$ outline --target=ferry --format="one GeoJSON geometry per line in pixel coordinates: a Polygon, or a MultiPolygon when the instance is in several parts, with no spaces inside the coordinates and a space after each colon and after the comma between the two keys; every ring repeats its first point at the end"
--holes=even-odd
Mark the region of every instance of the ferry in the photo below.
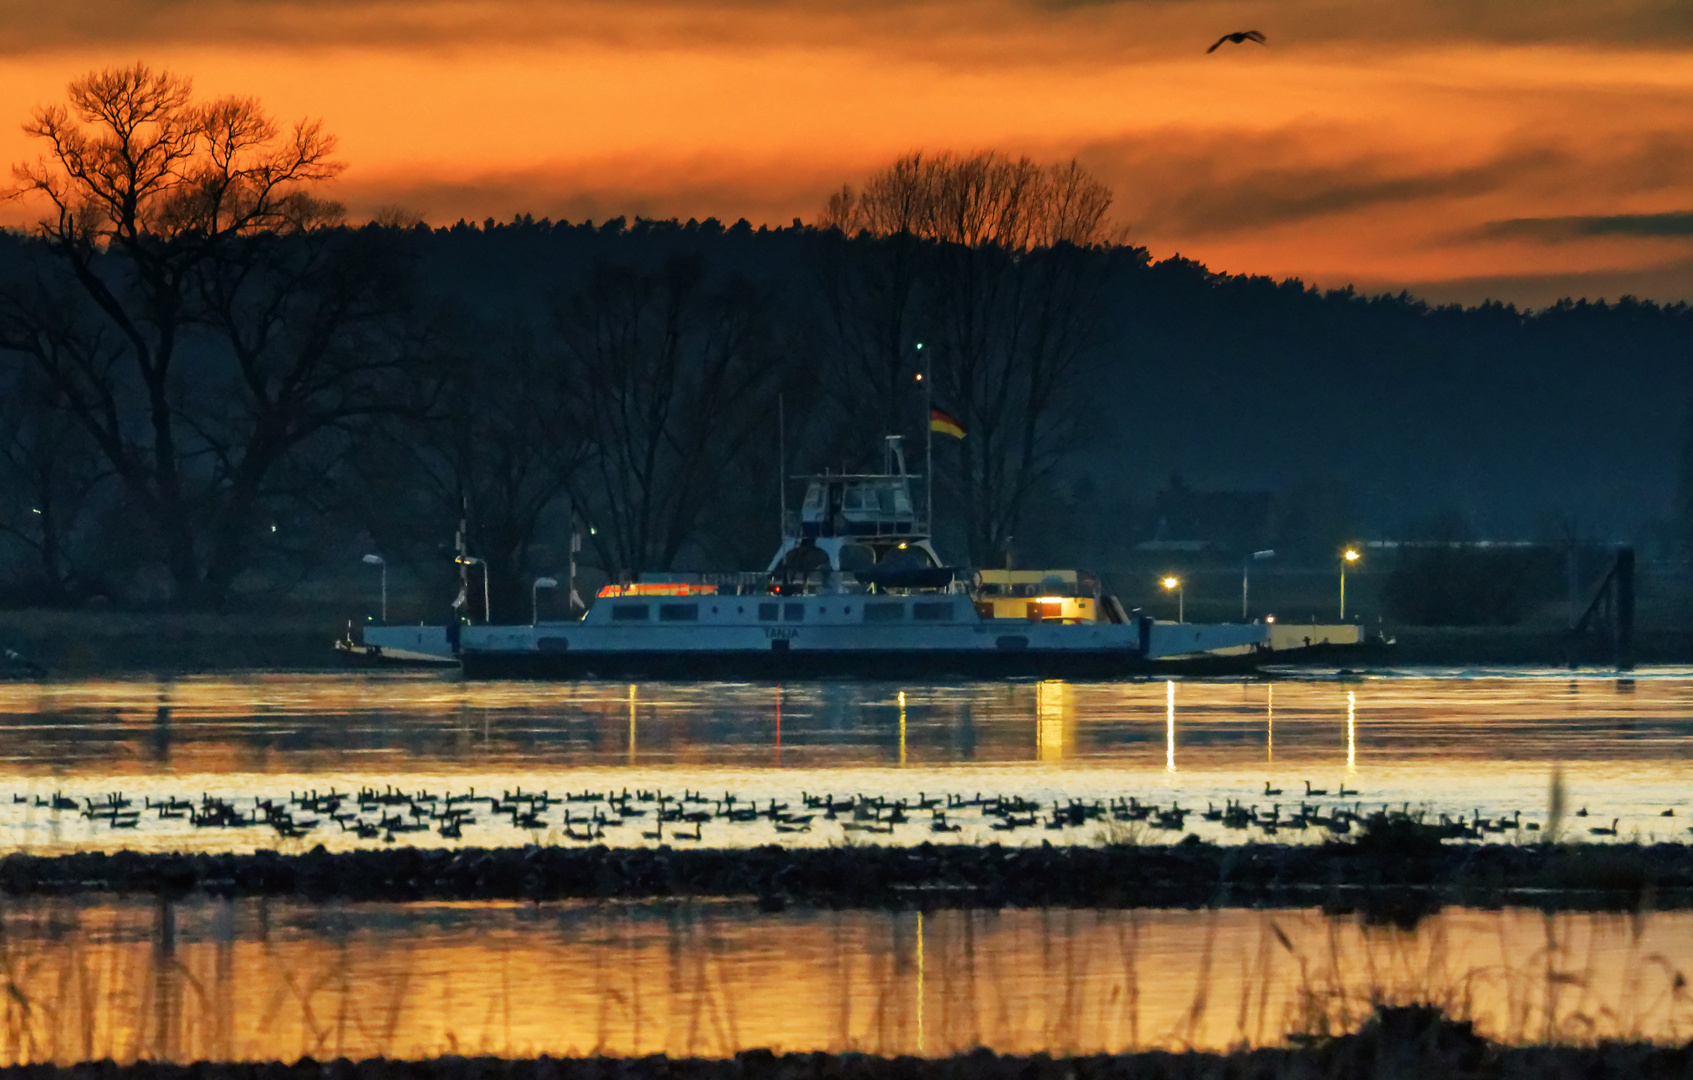
{"type": "Polygon", "coordinates": [[[516,625],[468,625],[456,627],[366,627],[364,651],[455,656],[467,678],[653,678],[774,679],[815,676],[1111,678],[1169,673],[1216,674],[1253,670],[1269,641],[1268,624],[1204,624],[1158,621],[1104,593],[1096,577],[1072,570],[975,570],[947,565],[936,550],[925,514],[919,514],[897,439],[891,437],[883,473],[804,475],[806,495],[796,514],[784,512],[781,545],[763,573],[649,575],[604,586],[581,617],[516,625]]]}

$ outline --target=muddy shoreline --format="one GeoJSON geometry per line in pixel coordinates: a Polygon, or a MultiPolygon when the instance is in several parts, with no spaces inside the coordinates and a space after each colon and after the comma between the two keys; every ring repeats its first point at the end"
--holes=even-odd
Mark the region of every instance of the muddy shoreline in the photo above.
{"type": "Polygon", "coordinates": [[[1693,846],[1681,844],[1420,844],[1397,837],[1320,845],[1218,845],[1189,841],[1167,846],[1065,847],[954,846],[710,849],[521,848],[397,849],[345,852],[223,854],[118,852],[42,856],[14,853],[0,859],[0,895],[37,896],[89,893],[292,897],[357,901],[490,900],[634,900],[755,898],[766,911],[796,904],[821,908],[1212,907],[1314,906],[1405,923],[1448,904],[1487,908],[1508,905],[1575,910],[1693,909],[1693,846]]]}
{"type": "Polygon", "coordinates": [[[1693,1044],[1677,1047],[1635,1043],[1604,1043],[1593,1046],[1501,1046],[1485,1041],[1466,1023],[1451,1021],[1428,1006],[1382,1007],[1353,1033],[1300,1041],[1290,1046],[1217,1053],[1153,1050],[1119,1054],[1011,1056],[984,1050],[938,1058],[884,1057],[859,1053],[776,1053],[754,1049],[723,1059],[646,1057],[518,1058],[448,1056],[421,1060],[385,1059],[234,1063],[199,1062],[189,1065],[140,1062],[123,1066],[108,1060],[65,1067],[41,1065],[0,1068],[0,1077],[16,1080],[441,1080],[957,1080],[966,1076],[974,1080],[1210,1080],[1341,1080],[1417,1076],[1519,1078],[1558,1076],[1671,1078],[1693,1076],[1693,1044]]]}

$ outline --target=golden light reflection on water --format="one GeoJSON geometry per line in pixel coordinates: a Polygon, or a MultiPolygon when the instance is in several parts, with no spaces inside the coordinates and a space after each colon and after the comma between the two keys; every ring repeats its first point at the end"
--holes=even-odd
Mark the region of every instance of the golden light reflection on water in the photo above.
{"type": "Polygon", "coordinates": [[[1448,909],[1409,932],[1307,910],[1247,911],[794,912],[761,916],[736,906],[302,905],[262,901],[82,904],[46,900],[7,907],[0,953],[10,981],[0,1061],[253,1059],[458,1053],[727,1055],[744,1048],[946,1054],[979,1046],[1020,1053],[1276,1044],[1289,1034],[1349,1030],[1378,1002],[1433,1001],[1503,1042],[1621,1037],[1680,1042],[1693,1030],[1693,999],[1675,983],[1693,940],[1693,914],[1603,915],[1448,909]]]}
{"type": "MultiPolygon", "coordinates": [[[[1065,683],[1060,681],[928,684],[821,682],[792,684],[467,683],[435,675],[335,674],[0,684],[0,843],[32,847],[270,847],[280,841],[260,834],[197,833],[186,825],[153,825],[122,835],[36,805],[57,789],[81,798],[120,790],[133,797],[285,798],[288,792],[392,785],[409,790],[693,789],[794,803],[805,793],[885,795],[1005,793],[1037,799],[1176,798],[1191,806],[1234,799],[1268,811],[1280,788],[1284,813],[1294,811],[1305,786],[1359,791],[1346,805],[1427,805],[1437,813],[1544,816],[1549,774],[1562,766],[1574,808],[1621,819],[1620,838],[1684,839],[1693,809],[1693,672],[1642,672],[1624,688],[1612,679],[1517,673],[1456,677],[1400,676],[1346,681],[1065,683]]],[[[479,823],[465,832],[464,843],[546,842],[550,835],[479,823]]],[[[707,825],[707,843],[766,843],[774,833],[707,825]]],[[[304,845],[354,846],[352,835],[319,828],[304,845]]],[[[784,843],[836,843],[842,836],[819,825],[812,833],[784,836],[784,843]]],[[[992,839],[968,821],[958,840],[992,839]]],[[[924,828],[895,840],[932,839],[924,828]]]]}

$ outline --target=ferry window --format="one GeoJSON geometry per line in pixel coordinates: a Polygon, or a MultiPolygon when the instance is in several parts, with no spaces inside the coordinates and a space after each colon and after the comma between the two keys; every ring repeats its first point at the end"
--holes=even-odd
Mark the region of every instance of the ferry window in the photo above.
{"type": "Polygon", "coordinates": [[[918,602],[913,604],[912,613],[915,620],[951,621],[953,617],[953,604],[949,601],[941,602],[918,602]]]}
{"type": "Polygon", "coordinates": [[[775,603],[760,603],[758,616],[761,621],[775,621],[778,617],[778,605],[775,603]]]}
{"type": "Polygon", "coordinates": [[[891,487],[882,487],[877,492],[880,512],[890,515],[896,513],[895,492],[891,487]]]}
{"type": "Polygon", "coordinates": [[[646,620],[648,616],[648,605],[644,604],[617,604],[612,607],[612,617],[614,621],[633,621],[646,620]]]}
{"type": "Polygon", "coordinates": [[[898,621],[903,618],[904,606],[903,602],[872,602],[864,604],[863,621],[868,622],[898,621]]]}
{"type": "Polygon", "coordinates": [[[843,504],[843,510],[855,511],[861,509],[861,492],[857,489],[848,489],[844,495],[843,504]]]}
{"type": "Polygon", "coordinates": [[[805,606],[802,602],[798,603],[788,603],[784,605],[784,611],[783,615],[784,621],[794,622],[795,621],[803,621],[805,606]]]}
{"type": "Polygon", "coordinates": [[[697,621],[699,614],[699,604],[660,604],[659,609],[659,621],[697,621]]]}

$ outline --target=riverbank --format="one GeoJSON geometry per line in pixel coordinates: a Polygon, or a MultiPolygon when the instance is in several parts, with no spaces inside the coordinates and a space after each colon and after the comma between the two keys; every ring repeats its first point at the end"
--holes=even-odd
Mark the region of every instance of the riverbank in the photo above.
{"type": "Polygon", "coordinates": [[[334,669],[341,663],[332,643],[346,632],[345,620],[324,609],[237,613],[32,609],[0,611],[0,649],[11,649],[52,678],[84,678],[113,675],[223,673],[242,671],[301,671],[334,669]]]}
{"type": "Polygon", "coordinates": [[[108,1060],[69,1066],[16,1066],[0,1070],[0,1077],[22,1080],[961,1080],[1276,1080],[1371,1080],[1389,1077],[1491,1078],[1501,1080],[1554,1077],[1693,1077],[1693,1044],[1675,1047],[1638,1043],[1605,1043],[1594,1046],[1500,1046],[1481,1038],[1468,1023],[1448,1019],[1431,1006],[1381,1007],[1353,1033],[1299,1040],[1295,1045],[1220,1053],[1152,1051],[1081,1056],[996,1054],[985,1050],[939,1058],[887,1057],[856,1053],[744,1051],[729,1059],[675,1058],[657,1054],[636,1058],[513,1058],[448,1056],[421,1060],[386,1059],[234,1063],[197,1062],[191,1065],[145,1062],[123,1065],[108,1060]]]}
{"type": "Polygon", "coordinates": [[[456,850],[401,848],[331,853],[319,848],[299,854],[74,853],[50,857],[14,853],[0,860],[0,893],[15,896],[91,893],[298,897],[315,900],[630,900],[755,898],[766,911],[797,904],[823,908],[1005,908],[1009,907],[1154,908],[1313,906],[1407,924],[1444,906],[1528,906],[1556,910],[1693,909],[1693,846],[1681,844],[1450,844],[1393,836],[1319,845],[1212,845],[1192,839],[1173,845],[1074,847],[953,846],[709,849],[536,847],[456,850]]]}
{"type": "MultiPolygon", "coordinates": [[[[1571,642],[1565,629],[1539,627],[1389,627],[1383,631],[1395,644],[1372,656],[1367,665],[1463,667],[1486,666],[1567,666],[1571,657],[1571,642]]],[[[1693,664],[1693,630],[1649,628],[1636,631],[1633,660],[1640,665],[1670,665],[1693,664]]],[[[1575,648],[1573,658],[1581,667],[1612,667],[1616,656],[1608,640],[1592,635],[1575,648]]]]}

